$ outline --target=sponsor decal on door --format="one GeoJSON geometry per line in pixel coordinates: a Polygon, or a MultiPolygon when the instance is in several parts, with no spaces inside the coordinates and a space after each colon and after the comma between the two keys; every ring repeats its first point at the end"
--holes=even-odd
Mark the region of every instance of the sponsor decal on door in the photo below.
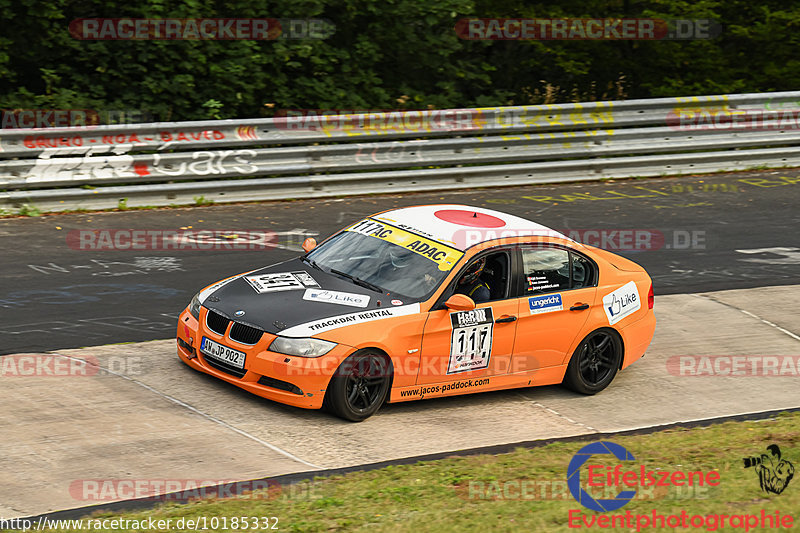
{"type": "Polygon", "coordinates": [[[452,327],[451,348],[447,374],[484,369],[488,367],[492,346],[492,340],[494,320],[491,307],[485,307],[467,311],[455,312],[450,315],[452,327]]]}
{"type": "Polygon", "coordinates": [[[641,300],[635,282],[632,281],[604,296],[603,301],[603,307],[608,319],[610,326],[635,312],[641,308],[641,300]]]}

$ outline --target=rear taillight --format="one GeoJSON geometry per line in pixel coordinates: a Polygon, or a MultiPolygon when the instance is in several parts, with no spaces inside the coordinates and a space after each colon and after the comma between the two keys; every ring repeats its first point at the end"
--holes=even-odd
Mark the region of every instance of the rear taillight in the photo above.
{"type": "Polygon", "coordinates": [[[654,307],[654,292],[653,285],[651,284],[648,295],[648,309],[653,309],[654,307]]]}

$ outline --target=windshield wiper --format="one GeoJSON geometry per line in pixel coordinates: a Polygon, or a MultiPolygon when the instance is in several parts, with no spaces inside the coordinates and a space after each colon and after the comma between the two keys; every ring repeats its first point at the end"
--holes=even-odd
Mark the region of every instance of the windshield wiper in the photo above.
{"type": "Polygon", "coordinates": [[[324,271],[314,260],[309,258],[305,256],[304,256],[300,259],[304,262],[308,264],[314,268],[320,270],[320,271],[324,271]]]}
{"type": "Polygon", "coordinates": [[[380,287],[371,283],[356,277],[344,272],[331,268],[330,272],[344,277],[349,279],[356,284],[361,286],[372,290],[376,292],[382,293],[383,291],[380,287]]]}
{"type": "MultiPolygon", "coordinates": [[[[330,269],[330,272],[337,274],[346,278],[361,286],[377,292],[381,293],[384,291],[379,287],[371,283],[346,273],[335,269],[330,269]]],[[[314,268],[324,272],[323,268],[318,265],[314,260],[304,256],[300,259],[314,268]]]]}

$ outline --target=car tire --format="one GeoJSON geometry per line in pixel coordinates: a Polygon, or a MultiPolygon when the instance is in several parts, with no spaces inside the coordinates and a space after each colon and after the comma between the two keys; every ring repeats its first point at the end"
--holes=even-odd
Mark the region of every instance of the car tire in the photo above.
{"type": "Polygon", "coordinates": [[[384,354],[375,350],[360,350],[350,356],[341,364],[332,378],[327,390],[325,398],[325,405],[330,412],[348,421],[359,422],[365,420],[376,412],[385,401],[390,387],[392,370],[390,361],[384,354]]]}
{"type": "Polygon", "coordinates": [[[604,390],[613,380],[621,364],[623,353],[623,349],[621,339],[615,331],[608,329],[598,329],[586,336],[577,347],[570,360],[563,383],[567,387],[581,394],[592,395],[604,390]]]}

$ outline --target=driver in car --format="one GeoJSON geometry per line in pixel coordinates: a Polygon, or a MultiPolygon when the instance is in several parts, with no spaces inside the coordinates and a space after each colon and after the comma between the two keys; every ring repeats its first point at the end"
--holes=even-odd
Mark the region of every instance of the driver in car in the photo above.
{"type": "Polygon", "coordinates": [[[480,258],[471,264],[460,278],[457,284],[456,293],[468,295],[477,304],[489,301],[490,297],[490,289],[487,283],[482,280],[480,276],[486,265],[486,258],[480,258]]]}
{"type": "Polygon", "coordinates": [[[429,292],[436,284],[438,280],[426,272],[420,278],[417,273],[410,276],[404,269],[410,266],[414,257],[415,253],[398,246],[391,246],[388,251],[388,257],[389,261],[381,268],[380,277],[392,280],[402,280],[406,286],[406,290],[411,293],[419,292],[424,293],[429,292]]]}

